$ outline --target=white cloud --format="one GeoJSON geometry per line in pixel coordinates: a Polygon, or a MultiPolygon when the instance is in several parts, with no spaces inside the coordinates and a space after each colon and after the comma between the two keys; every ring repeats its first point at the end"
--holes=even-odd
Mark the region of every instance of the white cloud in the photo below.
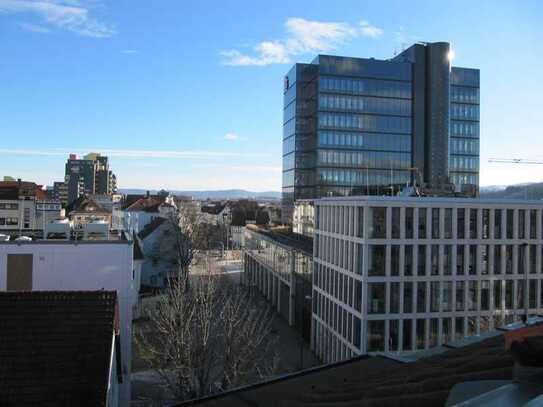
{"type": "Polygon", "coordinates": [[[224,138],[225,140],[234,141],[239,139],[239,136],[235,133],[226,133],[224,136],[224,138]]]}
{"type": "Polygon", "coordinates": [[[383,30],[369,24],[365,25],[359,30],[347,23],[341,22],[329,22],[313,21],[300,18],[290,18],[285,22],[286,38],[282,40],[263,41],[254,47],[252,55],[234,49],[220,52],[223,58],[222,63],[226,65],[241,66],[263,66],[273,64],[283,64],[290,63],[292,56],[309,53],[315,53],[334,50],[347,41],[361,35],[374,38],[382,34],[383,30]]]}
{"type": "Polygon", "coordinates": [[[51,31],[48,28],[37,24],[23,22],[19,24],[19,27],[26,31],[38,33],[48,33],[51,31]]]}
{"type": "MultiPolygon", "coordinates": [[[[113,28],[94,19],[89,16],[89,8],[83,6],[81,2],[76,0],[0,0],[0,13],[9,14],[33,14],[37,16],[42,20],[42,24],[59,29],[67,30],[82,36],[101,38],[112,36],[116,33],[113,28]]],[[[39,31],[33,30],[36,32],[46,32],[44,31],[39,31]]],[[[39,26],[34,25],[34,28],[39,26]]]]}
{"type": "Polygon", "coordinates": [[[363,20],[360,22],[362,35],[368,37],[372,38],[376,38],[382,35],[384,31],[380,28],[370,24],[367,20],[363,20]]]}

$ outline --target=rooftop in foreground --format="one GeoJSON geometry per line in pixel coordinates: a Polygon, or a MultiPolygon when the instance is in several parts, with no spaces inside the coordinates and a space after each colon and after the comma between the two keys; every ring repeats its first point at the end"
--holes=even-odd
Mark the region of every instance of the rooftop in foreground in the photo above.
{"type": "MultiPolygon", "coordinates": [[[[215,407],[238,405],[279,406],[287,407],[320,406],[394,407],[401,406],[444,406],[447,401],[453,405],[496,389],[509,386],[514,376],[514,359],[511,352],[506,349],[506,343],[510,344],[512,339],[519,340],[524,331],[537,329],[540,336],[543,326],[540,322],[520,330],[499,330],[483,337],[475,337],[471,343],[459,347],[445,346],[433,352],[423,352],[420,358],[414,357],[410,359],[393,358],[378,354],[362,356],[346,361],[319,367],[258,384],[237,389],[203,399],[186,402],[181,405],[193,405],[215,407]]],[[[529,397],[536,397],[543,392],[543,379],[531,387],[529,397]]]]}
{"type": "Polygon", "coordinates": [[[0,292],[0,384],[1,404],[17,406],[29,405],[52,406],[64,405],[79,406],[106,406],[113,341],[113,335],[115,327],[116,293],[107,291],[34,291],[30,292],[0,292]]]}

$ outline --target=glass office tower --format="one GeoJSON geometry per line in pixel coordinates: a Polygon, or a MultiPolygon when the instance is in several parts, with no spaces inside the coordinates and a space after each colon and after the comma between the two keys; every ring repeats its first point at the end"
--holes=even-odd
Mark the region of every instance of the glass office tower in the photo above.
{"type": "Polygon", "coordinates": [[[479,70],[450,67],[449,44],[441,42],[429,44],[415,44],[391,60],[382,60],[319,55],[309,64],[296,64],[284,78],[283,157],[283,221],[290,222],[294,204],[297,199],[313,199],[330,196],[369,195],[394,195],[405,186],[415,181],[435,191],[463,191],[475,196],[478,184],[479,128],[479,70]]]}

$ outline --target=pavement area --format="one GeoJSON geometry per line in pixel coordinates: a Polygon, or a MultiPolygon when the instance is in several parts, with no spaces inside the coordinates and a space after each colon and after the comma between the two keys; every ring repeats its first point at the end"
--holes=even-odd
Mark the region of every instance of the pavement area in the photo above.
{"type": "MultiPolygon", "coordinates": [[[[277,313],[273,326],[272,334],[277,336],[277,342],[275,345],[275,350],[278,356],[278,367],[276,377],[295,372],[301,370],[317,366],[321,363],[311,351],[306,343],[301,340],[301,336],[294,328],[289,326],[287,321],[277,313]]],[[[133,372],[131,376],[132,384],[132,400],[164,400],[168,398],[168,394],[165,390],[163,379],[153,370],[148,370],[138,357],[134,351],[133,372]]],[[[226,272],[232,281],[239,282],[239,269],[235,270],[235,266],[232,264],[232,268],[226,272]]],[[[142,406],[160,405],[162,404],[153,404],[149,403],[137,403],[142,406]]],[[[135,322],[136,324],[145,322],[135,322]]]]}

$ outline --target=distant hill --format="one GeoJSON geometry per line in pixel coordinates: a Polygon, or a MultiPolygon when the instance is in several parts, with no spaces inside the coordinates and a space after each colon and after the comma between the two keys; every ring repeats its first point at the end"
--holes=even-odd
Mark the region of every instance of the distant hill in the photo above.
{"type": "Polygon", "coordinates": [[[525,184],[519,184],[507,186],[502,186],[480,187],[480,194],[481,198],[517,199],[524,199],[539,200],[543,199],[543,183],[529,183],[525,184]]]}
{"type": "MultiPolygon", "coordinates": [[[[233,189],[229,190],[217,190],[193,191],[171,190],[170,192],[175,195],[191,196],[197,199],[250,199],[248,198],[257,199],[270,199],[277,200],[281,198],[281,193],[276,191],[256,192],[238,189],[233,189]]],[[[148,191],[153,194],[159,191],[157,190],[135,189],[120,189],[119,192],[125,194],[144,194],[148,191]]]]}

